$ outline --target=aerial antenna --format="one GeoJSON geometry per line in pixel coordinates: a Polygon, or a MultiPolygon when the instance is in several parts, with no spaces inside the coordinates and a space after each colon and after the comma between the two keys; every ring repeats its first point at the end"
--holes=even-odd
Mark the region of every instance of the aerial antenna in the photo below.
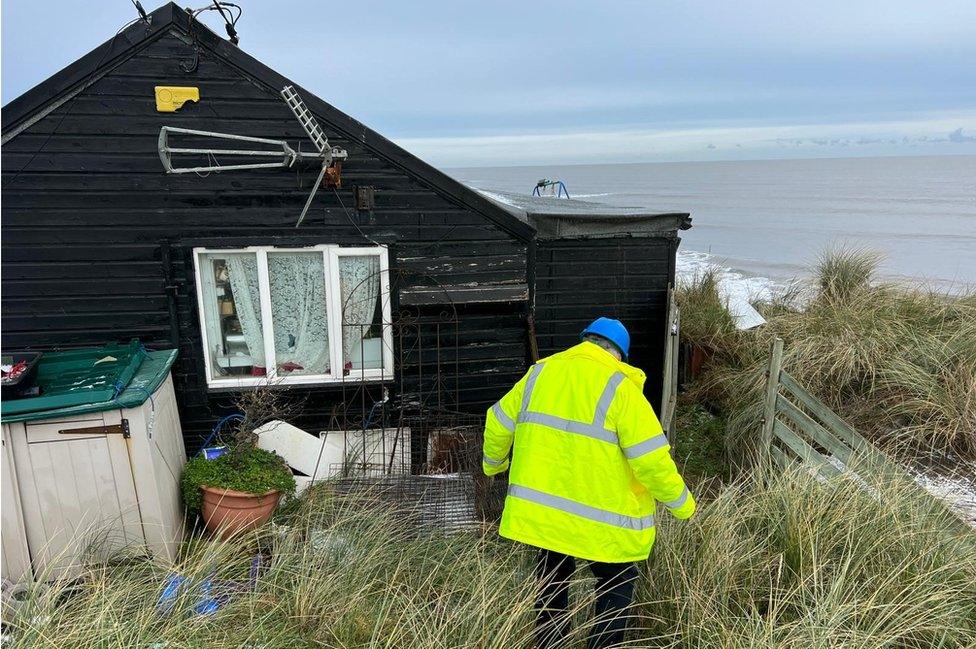
{"type": "Polygon", "coordinates": [[[167,174],[195,173],[201,175],[215,172],[292,167],[299,160],[320,162],[321,170],[314,183],[295,227],[301,225],[323,180],[333,188],[341,185],[341,164],[348,156],[347,152],[339,147],[330,145],[324,132],[293,86],[283,87],[281,95],[314,145],[316,152],[297,151],[284,140],[280,140],[167,126],[161,127],[158,142],[158,155],[167,174]],[[170,134],[189,136],[196,139],[211,138],[229,142],[220,148],[196,146],[184,147],[171,146],[170,134]],[[211,164],[196,166],[179,166],[174,163],[174,155],[203,155],[211,164]],[[220,165],[216,156],[228,156],[241,157],[255,161],[220,165]],[[265,145],[262,149],[237,149],[230,143],[243,143],[265,145]]]}
{"type": "Polygon", "coordinates": [[[302,223],[320,185],[327,173],[335,158],[345,159],[347,153],[343,150],[330,147],[329,143],[317,121],[293,87],[289,85],[284,87],[280,93],[320,153],[322,160],[322,168],[315,182],[296,226],[297,227],[302,223]]]}

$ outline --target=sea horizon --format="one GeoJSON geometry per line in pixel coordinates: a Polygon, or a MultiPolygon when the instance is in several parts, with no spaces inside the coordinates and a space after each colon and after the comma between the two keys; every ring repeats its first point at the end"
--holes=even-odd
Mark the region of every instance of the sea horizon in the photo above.
{"type": "Polygon", "coordinates": [[[667,160],[625,161],[619,161],[592,163],[582,162],[562,162],[551,164],[483,165],[447,165],[439,167],[443,171],[453,176],[454,172],[485,169],[505,169],[559,167],[603,166],[669,165],[684,164],[732,164],[746,162],[787,162],[810,161],[839,160],[864,160],[902,158],[975,158],[976,154],[968,153],[946,153],[934,154],[930,153],[908,154],[899,151],[898,153],[866,155],[854,155],[848,156],[836,155],[789,157],[763,157],[732,159],[667,160]]]}
{"type": "Polygon", "coordinates": [[[755,299],[808,276],[819,255],[829,249],[863,249],[881,254],[878,280],[918,284],[954,294],[976,290],[976,155],[900,156],[805,158],[688,162],[641,162],[491,167],[458,167],[444,170],[451,176],[480,190],[530,193],[539,178],[564,180],[571,198],[618,206],[639,207],[656,212],[690,212],[693,228],[680,234],[678,269],[681,276],[711,269],[755,299]]]}

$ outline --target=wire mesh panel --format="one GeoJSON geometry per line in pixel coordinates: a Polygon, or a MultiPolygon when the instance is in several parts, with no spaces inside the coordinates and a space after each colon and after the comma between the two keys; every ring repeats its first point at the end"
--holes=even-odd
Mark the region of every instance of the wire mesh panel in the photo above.
{"type": "Polygon", "coordinates": [[[363,506],[377,506],[397,513],[418,533],[452,532],[479,527],[499,517],[504,496],[504,480],[486,478],[481,471],[483,416],[454,412],[458,402],[458,319],[454,311],[400,311],[390,325],[395,356],[396,381],[381,387],[362,380],[354,366],[342,388],[342,396],[319,435],[323,440],[324,471],[319,475],[327,478],[338,495],[364,497],[363,506]]]}
{"type": "Polygon", "coordinates": [[[328,456],[339,461],[330,462],[327,468],[327,477],[379,477],[389,475],[409,474],[411,465],[411,429],[401,426],[355,431],[322,431],[319,436],[323,439],[323,448],[329,449],[328,456]]]}
{"type": "Polygon", "coordinates": [[[418,533],[450,533],[466,529],[476,529],[499,518],[505,493],[505,479],[488,479],[481,470],[483,418],[471,415],[427,410],[397,413],[400,420],[397,426],[359,431],[335,431],[323,433],[327,444],[343,444],[345,461],[330,466],[329,482],[337,494],[362,498],[363,506],[377,506],[402,518],[409,527],[418,533]]]}
{"type": "Polygon", "coordinates": [[[431,475],[462,475],[470,477],[475,513],[479,520],[496,521],[500,516],[506,489],[505,478],[487,478],[482,471],[482,448],[484,424],[484,417],[448,412],[429,412],[418,416],[405,418],[411,423],[415,448],[413,452],[415,472],[431,475]],[[425,461],[419,465],[415,463],[421,455],[425,461]]]}
{"type": "Polygon", "coordinates": [[[474,482],[471,474],[427,475],[414,475],[407,474],[376,477],[341,477],[334,480],[332,485],[337,494],[354,497],[365,506],[374,506],[403,522],[405,532],[411,535],[431,535],[448,534],[482,526],[482,521],[476,508],[474,482]]]}

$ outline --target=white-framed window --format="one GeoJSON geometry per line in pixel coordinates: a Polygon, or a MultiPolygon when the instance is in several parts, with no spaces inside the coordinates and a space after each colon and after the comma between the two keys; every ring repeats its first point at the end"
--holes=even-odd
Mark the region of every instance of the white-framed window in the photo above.
{"type": "Polygon", "coordinates": [[[366,380],[386,380],[393,377],[392,337],[388,251],[383,246],[346,248],[328,244],[304,248],[250,247],[239,249],[194,248],[197,294],[208,387],[237,387],[268,384],[319,384],[366,380]]]}

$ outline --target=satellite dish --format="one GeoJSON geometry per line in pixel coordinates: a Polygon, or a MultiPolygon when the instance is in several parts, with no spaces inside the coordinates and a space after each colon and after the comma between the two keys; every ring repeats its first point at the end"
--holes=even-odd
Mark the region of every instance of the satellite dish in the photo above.
{"type": "Polygon", "coordinates": [[[292,85],[283,87],[281,95],[311,140],[316,149],[314,153],[296,151],[284,140],[279,140],[166,126],[161,127],[158,143],[158,153],[166,173],[202,173],[283,167],[291,168],[297,160],[321,160],[321,170],[311,190],[295,227],[302,223],[324,178],[331,168],[335,170],[348,155],[344,149],[330,146],[324,132],[292,85]],[[187,148],[170,146],[170,134],[175,134],[265,145],[268,148],[251,150],[228,148],[187,148]],[[202,155],[206,155],[214,164],[190,167],[174,165],[173,155],[202,155]],[[258,162],[243,162],[227,165],[218,164],[216,155],[266,159],[258,162]]]}

